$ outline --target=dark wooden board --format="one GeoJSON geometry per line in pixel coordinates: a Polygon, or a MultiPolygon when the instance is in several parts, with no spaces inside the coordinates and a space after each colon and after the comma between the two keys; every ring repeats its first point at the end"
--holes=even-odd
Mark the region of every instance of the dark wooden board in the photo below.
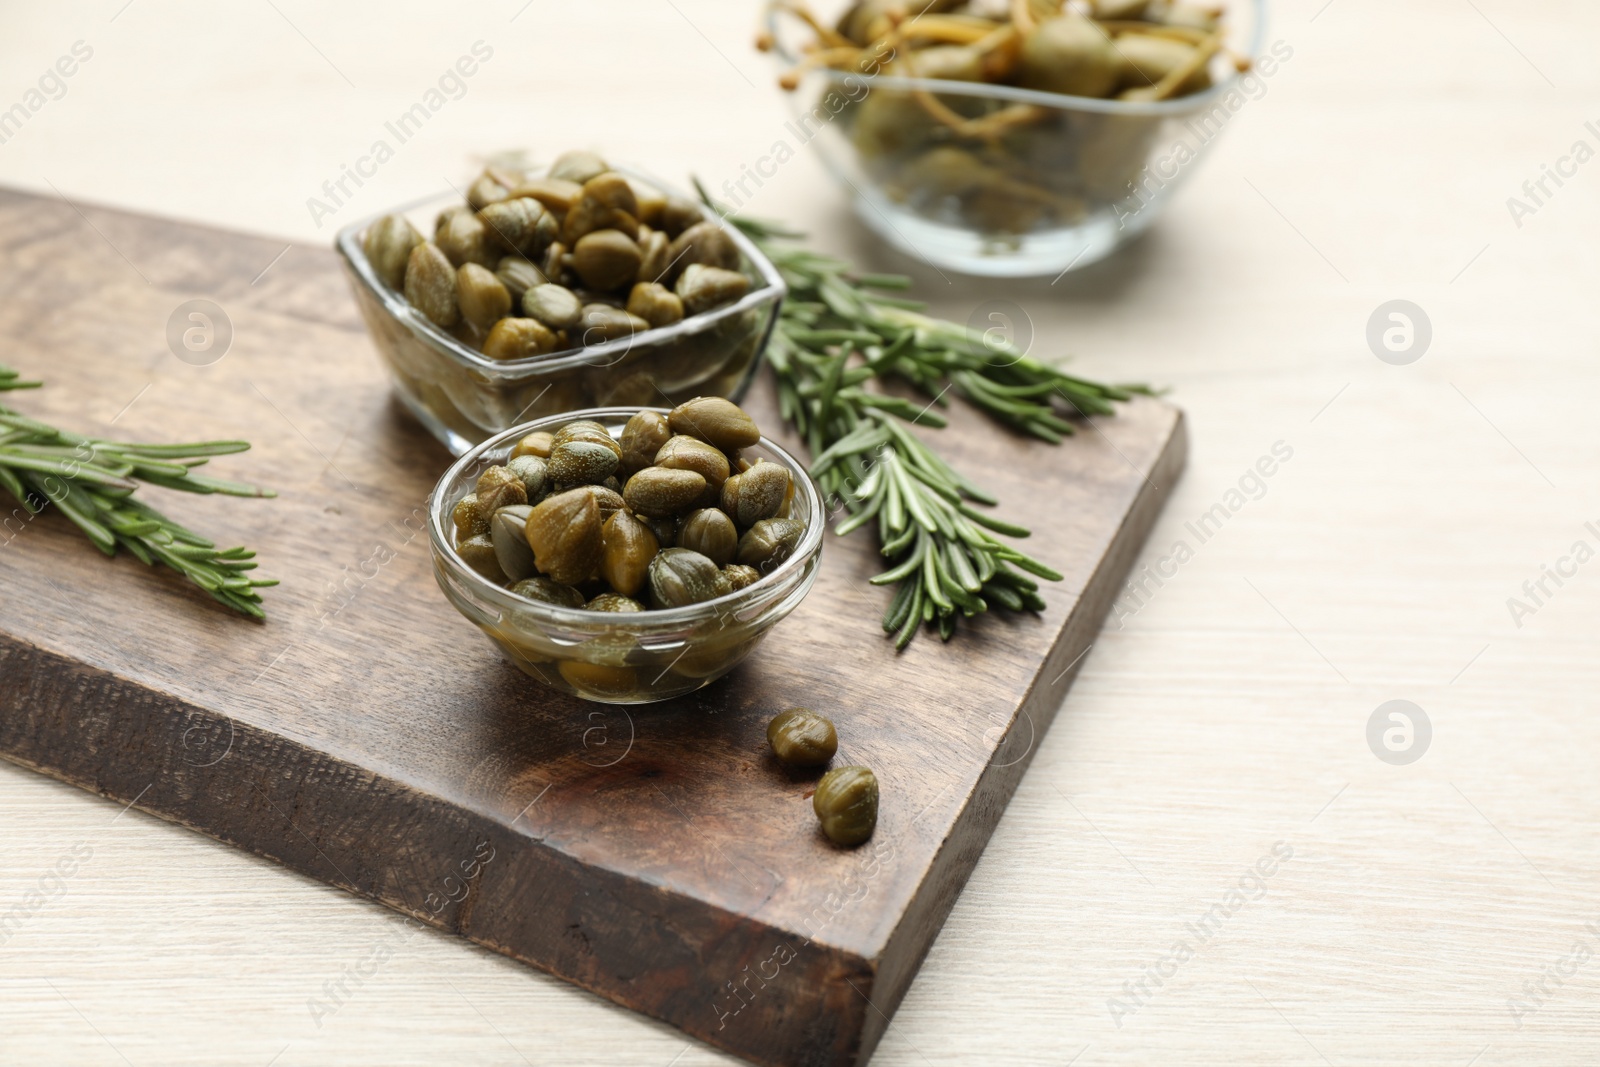
{"type": "MultiPolygon", "coordinates": [[[[225,543],[248,542],[283,586],[268,592],[269,621],[260,625],[229,614],[169,572],[102,557],[58,515],[9,521],[0,537],[0,755],[285,864],[532,964],[763,1065],[861,1064],[870,1056],[999,818],[1182,465],[1186,438],[1178,409],[1143,399],[1058,449],[993,432],[960,407],[936,440],[948,458],[999,492],[1003,514],[1035,528],[1031,550],[1066,575],[1042,617],[985,617],[947,646],[926,635],[898,657],[876,626],[886,595],[865,583],[881,567],[870,535],[827,539],[823,571],[808,599],[735,674],[688,699],[624,710],[579,702],[532,686],[448,605],[434,583],[422,518],[425,499],[450,457],[394,404],[331,251],[0,191],[0,358],[50,384],[4,402],[79,431],[160,440],[245,437],[256,450],[217,462],[217,474],[275,486],[281,498],[256,502],[160,493],[159,507],[225,543]],[[885,797],[875,839],[856,851],[836,850],[818,835],[807,797],[814,776],[783,773],[764,750],[769,715],[797,703],[824,710],[838,722],[842,761],[873,766],[885,797]],[[213,366],[189,366],[168,352],[165,324],[176,305],[201,296],[221,305],[235,330],[230,352],[213,366]]],[[[764,381],[748,401],[763,426],[778,424],[764,381]]]]}

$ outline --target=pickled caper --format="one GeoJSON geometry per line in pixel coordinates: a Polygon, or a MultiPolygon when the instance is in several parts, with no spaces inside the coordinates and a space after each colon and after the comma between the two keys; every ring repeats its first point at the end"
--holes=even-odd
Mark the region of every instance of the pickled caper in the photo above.
{"type": "Polygon", "coordinates": [[[545,460],[531,454],[516,455],[514,451],[513,456],[506,465],[509,470],[522,480],[528,502],[535,503],[541,498],[549,479],[548,471],[545,460]]]}
{"type": "Polygon", "coordinates": [[[527,518],[533,509],[530,504],[505,506],[495,512],[490,522],[490,536],[498,562],[507,579],[514,582],[526,579],[534,573],[535,567],[534,555],[527,541],[525,531],[527,518]]]}
{"type": "Polygon", "coordinates": [[[767,738],[774,754],[781,763],[797,767],[816,767],[826,765],[835,755],[838,745],[835,727],[830,720],[804,708],[794,708],[776,715],[767,726],[767,738]]]}
{"type": "Polygon", "coordinates": [[[475,263],[465,263],[457,271],[458,299],[462,316],[475,327],[487,331],[512,310],[510,293],[495,273],[475,263]]]}
{"type": "Polygon", "coordinates": [[[836,844],[848,847],[858,845],[869,839],[875,830],[879,806],[879,783],[871,770],[861,766],[846,766],[829,771],[818,783],[813,799],[813,807],[825,835],[836,844]]]}
{"type": "Polygon", "coordinates": [[[504,466],[495,465],[485,470],[477,481],[475,492],[479,502],[479,507],[485,515],[491,516],[501,508],[512,505],[527,503],[526,488],[521,478],[504,466]]]}
{"type": "Polygon", "coordinates": [[[620,510],[604,521],[603,530],[604,549],[600,565],[600,574],[616,592],[631,597],[643,588],[651,561],[660,549],[655,533],[625,510],[620,510]]]}
{"type": "Polygon", "coordinates": [[[363,241],[363,251],[381,281],[392,290],[400,290],[403,284],[410,255],[413,249],[423,242],[423,238],[404,216],[390,215],[381,219],[368,230],[363,241]]]}
{"type": "Polygon", "coordinates": [[[525,530],[538,570],[562,584],[576,585],[585,581],[597,570],[603,550],[602,523],[599,506],[592,494],[582,489],[551,495],[533,508],[527,519],[525,530]]]}
{"type": "Polygon", "coordinates": [[[792,554],[804,530],[804,524],[797,519],[762,519],[756,523],[741,537],[737,552],[737,563],[755,568],[764,573],[769,573],[792,554]]]}
{"type": "Polygon", "coordinates": [[[432,242],[423,242],[414,246],[409,254],[403,282],[403,290],[407,302],[438,326],[447,328],[456,324],[460,317],[456,270],[442,250],[432,242]]]}
{"type": "Polygon", "coordinates": [[[547,458],[550,454],[553,442],[553,435],[546,431],[538,431],[524,436],[513,449],[511,454],[513,458],[524,456],[531,456],[541,458],[547,458]]]}
{"type": "Polygon", "coordinates": [[[762,520],[777,517],[787,501],[792,484],[787,469],[774,463],[758,462],[742,473],[728,478],[722,487],[721,506],[741,527],[749,527],[762,520]]]}
{"type": "Polygon", "coordinates": [[[716,596],[716,578],[719,572],[716,564],[700,553],[682,548],[669,548],[661,551],[651,562],[649,569],[649,583],[653,603],[659,608],[673,608],[712,599],[716,596]]]}
{"type": "Polygon", "coordinates": [[[560,606],[577,608],[586,606],[582,593],[574,587],[560,583],[548,577],[537,576],[514,583],[509,590],[514,593],[535,600],[560,606]]]}
{"type": "Polygon", "coordinates": [[[622,452],[621,469],[628,475],[653,464],[656,455],[671,436],[671,431],[665,417],[656,411],[642,410],[631,417],[625,425],[620,437],[622,452]]]}
{"type": "Polygon", "coordinates": [[[733,520],[722,510],[715,508],[704,508],[692,512],[684,519],[677,541],[678,546],[700,553],[721,568],[731,562],[738,545],[739,536],[733,520]]]}
{"type": "Polygon", "coordinates": [[[694,471],[651,466],[637,472],[630,477],[623,490],[623,497],[630,508],[639,515],[657,518],[675,516],[691,508],[705,494],[708,484],[704,476],[694,471]]]}
{"type": "Polygon", "coordinates": [[[616,470],[620,459],[618,450],[608,437],[605,444],[587,440],[569,440],[553,446],[548,462],[548,473],[557,483],[570,486],[600,484],[616,470]]]}
{"type": "Polygon", "coordinates": [[[755,445],[761,440],[761,434],[753,419],[740,407],[727,399],[719,397],[697,397],[681,404],[672,410],[668,417],[669,425],[674,433],[698,438],[720,449],[730,451],[755,445]]]}
{"type": "Polygon", "coordinates": [[[644,611],[644,605],[632,598],[618,593],[605,593],[595,597],[584,606],[589,610],[618,613],[634,613],[644,611]]]}

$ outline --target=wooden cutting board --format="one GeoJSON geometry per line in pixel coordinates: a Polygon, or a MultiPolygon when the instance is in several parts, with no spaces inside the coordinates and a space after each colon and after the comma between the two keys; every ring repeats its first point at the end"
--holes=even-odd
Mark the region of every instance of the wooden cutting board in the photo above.
{"type": "MultiPolygon", "coordinates": [[[[1185,460],[1182,413],[1158,400],[1139,400],[1058,448],[1009,437],[957,406],[948,430],[927,432],[954,463],[999,493],[1002,514],[1035,529],[1029,550],[1065,574],[1042,617],[984,617],[947,646],[926,634],[899,656],[877,628],[886,593],[865,584],[881,567],[871,536],[828,537],[821,574],[808,599],[734,675],[685,700],[623,709],[583,703],[534,686],[448,605],[434,583],[422,519],[426,497],[450,457],[394,403],[331,251],[0,191],[0,359],[49,384],[2,402],[78,431],[153,440],[248,438],[254,451],[214,462],[216,475],[275,486],[278,500],[238,500],[147,492],[171,516],[225,543],[249,543],[282,587],[268,591],[265,624],[233,616],[168,571],[103,557],[60,516],[11,517],[0,531],[0,756],[252,851],[515,957],[763,1065],[861,1064],[870,1056],[1009,800],[1185,460]],[[764,747],[767,718],[797,704],[832,716],[842,738],[838,762],[873,766],[884,790],[877,836],[853,852],[831,847],[817,832],[808,795],[816,776],[780,770],[764,747]],[[182,302],[214,300],[232,321],[232,346],[217,363],[192,366],[168,350],[168,318],[182,302]]],[[[779,424],[764,379],[747,403],[764,427],[779,424]]]]}

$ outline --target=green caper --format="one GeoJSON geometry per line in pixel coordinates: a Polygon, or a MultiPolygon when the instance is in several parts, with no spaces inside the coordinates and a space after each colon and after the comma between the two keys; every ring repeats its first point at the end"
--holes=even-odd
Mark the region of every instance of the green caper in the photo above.
{"type": "Polygon", "coordinates": [[[502,570],[490,536],[486,534],[476,534],[457,543],[456,549],[463,561],[472,569],[488,580],[497,584],[503,584],[507,577],[502,570]]]}
{"type": "Polygon", "coordinates": [[[761,434],[753,419],[740,407],[727,399],[719,397],[696,397],[679,405],[670,412],[668,420],[673,433],[695,437],[725,451],[752,446],[760,441],[761,434]]]}
{"type": "Polygon", "coordinates": [[[369,263],[384,285],[393,290],[400,290],[403,285],[409,257],[413,249],[423,242],[423,238],[404,216],[390,215],[379,220],[369,228],[363,239],[363,251],[369,263]]]}
{"type": "Polygon", "coordinates": [[[798,520],[773,518],[758,521],[740,538],[736,559],[738,563],[769,573],[792,554],[805,528],[804,523],[798,520]]]}
{"type": "Polygon", "coordinates": [[[661,413],[649,410],[642,410],[629,418],[620,436],[620,444],[622,448],[622,470],[628,475],[653,464],[656,454],[672,435],[666,419],[661,413]]]}
{"type": "Polygon", "coordinates": [[[716,578],[718,571],[716,564],[700,553],[682,548],[667,548],[658,553],[649,565],[649,583],[653,604],[660,608],[673,608],[712,599],[716,596],[716,578]]]}
{"type": "Polygon", "coordinates": [[[654,465],[670,469],[692,470],[703,475],[707,484],[706,504],[714,504],[720,497],[724,483],[729,476],[730,468],[726,455],[717,448],[697,438],[679,434],[671,438],[663,445],[654,458],[654,465]]]}
{"type": "Polygon", "coordinates": [[[581,185],[593,178],[610,170],[609,166],[597,153],[581,150],[574,150],[563,153],[552,164],[548,173],[549,178],[563,180],[581,185]]]}
{"type": "Polygon", "coordinates": [[[551,243],[539,261],[538,265],[543,273],[554,283],[565,283],[569,281],[566,265],[568,256],[568,248],[562,241],[556,241],[551,243]]]}
{"type": "Polygon", "coordinates": [[[510,592],[533,600],[565,607],[580,608],[585,606],[584,598],[580,590],[543,576],[538,576],[517,582],[511,586],[510,592]]]}
{"type": "Polygon", "coordinates": [[[644,231],[642,227],[638,242],[642,257],[638,275],[641,282],[655,283],[665,274],[670,264],[669,256],[670,238],[664,233],[658,230],[644,231]]]}
{"type": "Polygon", "coordinates": [[[604,547],[599,569],[601,577],[618,593],[631,597],[644,587],[651,561],[658,552],[659,542],[652,530],[625,510],[618,510],[603,522],[604,547]]]}
{"type": "Polygon", "coordinates": [[[528,504],[505,506],[495,512],[490,523],[490,537],[501,569],[510,581],[521,581],[534,574],[535,566],[533,552],[527,541],[525,532],[527,519],[533,508],[528,504]]]}
{"type": "Polygon", "coordinates": [[[637,686],[637,677],[634,668],[626,666],[617,666],[574,660],[565,660],[558,665],[559,674],[578,691],[595,693],[602,696],[619,697],[629,695],[637,686]]]}
{"type": "Polygon", "coordinates": [[[788,498],[792,483],[787,469],[777,464],[761,460],[740,474],[728,478],[722,487],[721,506],[741,527],[749,527],[761,520],[778,516],[788,498]]]}
{"type": "Polygon", "coordinates": [[[522,480],[528,501],[533,504],[540,497],[549,481],[548,469],[545,460],[535,455],[528,454],[518,455],[513,450],[513,458],[509,459],[505,467],[522,480]]]}
{"type": "Polygon", "coordinates": [[[474,263],[465,263],[457,270],[458,298],[461,315],[477,329],[488,331],[511,311],[511,300],[509,292],[494,272],[474,263]]]}
{"type": "Polygon", "coordinates": [[[527,256],[537,255],[555,239],[558,229],[556,221],[539,200],[529,197],[511,198],[485,206],[477,216],[483,224],[501,244],[527,256]]]}
{"type": "Polygon", "coordinates": [[[644,605],[633,598],[616,593],[605,593],[595,597],[585,605],[588,610],[619,613],[634,613],[644,611],[644,605]]]}
{"type": "Polygon", "coordinates": [[[738,564],[731,564],[723,567],[719,581],[719,595],[724,595],[741,590],[750,586],[760,579],[761,575],[755,568],[738,564]]]}
{"type": "Polygon", "coordinates": [[[704,476],[694,471],[651,466],[632,474],[624,488],[623,497],[627,504],[637,515],[658,518],[675,516],[691,508],[706,493],[707,483],[704,476]]]}
{"type": "Polygon", "coordinates": [[[659,190],[642,182],[629,179],[628,183],[635,198],[636,208],[633,213],[643,225],[658,227],[667,202],[666,195],[659,190]]]}
{"type": "Polygon", "coordinates": [[[537,431],[524,436],[514,447],[511,453],[512,457],[530,456],[540,458],[548,458],[553,444],[553,435],[547,431],[537,431]]]}
{"type": "Polygon", "coordinates": [[[487,534],[489,530],[488,516],[480,509],[477,495],[473,493],[462,498],[452,509],[452,519],[458,541],[480,534],[487,534]]]}
{"type": "Polygon", "coordinates": [[[674,291],[689,314],[698,314],[738,300],[748,292],[750,286],[749,279],[739,272],[700,264],[690,264],[677,280],[674,291]]]}
{"type": "Polygon", "coordinates": [[[832,769],[820,779],[813,797],[813,807],[825,835],[835,843],[847,847],[861,844],[871,837],[876,825],[879,805],[879,784],[873,772],[866,767],[850,766],[832,769]]]}
{"type": "Polygon", "coordinates": [[[578,328],[581,332],[581,344],[593,345],[628,337],[649,329],[649,323],[621,309],[599,303],[585,304],[578,328]]]}
{"type": "Polygon", "coordinates": [[[477,215],[469,211],[463,211],[451,216],[435,237],[435,242],[448,258],[454,268],[469,262],[491,269],[498,261],[502,254],[494,237],[477,215]]]}
{"type": "Polygon", "coordinates": [[[564,584],[576,585],[588,580],[598,567],[603,550],[602,521],[599,506],[594,495],[583,488],[551,495],[535,506],[528,516],[525,533],[539,571],[564,584]]]}
{"type": "Polygon", "coordinates": [[[549,283],[527,289],[522,300],[522,309],[524,314],[543,323],[553,330],[569,329],[576,326],[582,317],[583,305],[576,295],[563,286],[549,283]]]}
{"type": "MultiPolygon", "coordinates": [[[[630,292],[626,310],[644,320],[652,327],[657,328],[673,324],[684,319],[684,303],[675,293],[652,281],[640,281],[630,292]]],[[[641,267],[641,277],[646,273],[641,267]]]]}
{"type": "Polygon", "coordinates": [[[552,447],[568,441],[585,440],[603,444],[610,442],[620,451],[620,446],[615,445],[607,428],[596,420],[582,419],[565,423],[555,431],[552,437],[552,447]]]}
{"type": "Polygon", "coordinates": [[[572,490],[588,493],[596,501],[602,523],[606,521],[614,514],[625,509],[625,504],[620,493],[611,487],[615,482],[615,478],[609,478],[605,481],[611,484],[586,485],[574,487],[560,487],[562,491],[572,490]]]}
{"type": "Polygon", "coordinates": [[[1076,96],[1105,97],[1116,87],[1123,70],[1122,60],[1107,33],[1089,19],[1076,13],[1041,20],[1023,39],[1020,74],[1021,84],[1028,88],[1076,96]]]}
{"type": "Polygon", "coordinates": [[[658,227],[671,237],[676,237],[694,225],[704,220],[704,215],[699,205],[691,200],[675,196],[668,196],[661,212],[658,227]]]}
{"type": "Polygon", "coordinates": [[[520,256],[506,256],[501,259],[495,271],[497,277],[505,287],[512,300],[514,306],[520,307],[523,296],[529,289],[547,282],[546,277],[532,262],[520,256]]]}
{"type": "Polygon", "coordinates": [[[442,250],[432,242],[422,242],[414,247],[409,254],[403,283],[404,296],[408,302],[436,325],[445,328],[453,326],[459,321],[460,313],[458,298],[456,270],[442,250]]]}
{"type": "Polygon", "coordinates": [[[553,446],[548,463],[548,474],[559,484],[572,486],[600,484],[616,470],[620,457],[617,447],[608,437],[605,444],[587,440],[567,440],[553,446]]]}
{"type": "Polygon", "coordinates": [[[511,196],[532,198],[539,201],[552,212],[564,215],[575,205],[582,195],[582,183],[552,177],[526,179],[511,189],[511,196]]]}
{"type": "Polygon", "coordinates": [[[828,719],[804,708],[795,708],[780,713],[770,721],[766,733],[769,744],[778,760],[786,765],[798,767],[817,767],[826,765],[835,755],[838,745],[834,724],[828,719]]]}
{"type": "Polygon", "coordinates": [[[625,234],[616,229],[602,229],[586,234],[576,242],[573,251],[573,267],[585,285],[594,290],[605,291],[631,286],[638,276],[642,255],[639,246],[625,234]]]}
{"type": "Polygon", "coordinates": [[[467,188],[466,199],[469,207],[476,212],[491,204],[506,199],[509,195],[509,188],[500,178],[505,176],[492,173],[487,169],[467,188]]]}
{"type": "Polygon", "coordinates": [[[478,477],[475,490],[480,509],[484,515],[492,516],[502,507],[527,503],[526,489],[521,478],[504,466],[496,465],[488,468],[478,477]]]}
{"type": "Polygon", "coordinates": [[[677,236],[669,247],[667,258],[672,265],[667,273],[666,280],[674,280],[691,265],[700,264],[732,270],[738,266],[740,257],[737,246],[718,222],[706,220],[690,226],[677,236]]]}
{"type": "Polygon", "coordinates": [[[639,520],[647,526],[657,538],[659,546],[663,548],[675,546],[681,522],[677,517],[650,517],[640,515],[639,520]]]}
{"type": "Polygon", "coordinates": [[[494,324],[483,344],[483,354],[492,359],[505,361],[527,358],[552,352],[558,343],[557,335],[543,323],[531,318],[516,318],[506,317],[494,324]]]}
{"type": "Polygon", "coordinates": [[[561,234],[562,241],[573,246],[585,235],[603,229],[614,229],[624,232],[631,240],[638,235],[638,207],[636,195],[625,178],[612,172],[606,172],[595,176],[584,183],[582,196],[564,218],[561,234]]]}
{"type": "Polygon", "coordinates": [[[684,520],[678,535],[677,543],[680,547],[700,553],[713,561],[717,566],[722,567],[731,561],[737,548],[739,537],[733,521],[727,514],[717,508],[703,508],[690,513],[684,520]]]}

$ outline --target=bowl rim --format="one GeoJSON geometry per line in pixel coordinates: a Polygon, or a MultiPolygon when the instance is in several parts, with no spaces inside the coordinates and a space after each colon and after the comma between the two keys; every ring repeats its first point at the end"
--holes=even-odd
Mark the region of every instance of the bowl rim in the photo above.
{"type": "MultiPolygon", "coordinates": [[[[597,345],[576,347],[515,360],[492,360],[450,335],[405,301],[403,293],[388,289],[377,276],[362,247],[362,235],[371,225],[390,215],[405,214],[441,200],[462,198],[455,188],[413,200],[352,222],[339,230],[333,244],[353,274],[393,319],[459,364],[498,379],[520,379],[569,369],[614,364],[639,345],[653,346],[701,333],[732,317],[767,304],[781,305],[789,290],[779,270],[737,226],[728,222],[726,215],[703,205],[705,220],[716,222],[760,275],[763,283],[735,302],[673,323],[597,345]]],[[[679,189],[635,168],[613,166],[613,171],[653,187],[664,194],[699,203],[697,198],[687,196],[679,189]]],[[[549,169],[545,167],[527,171],[531,177],[549,169]]]]}
{"type": "MultiPolygon", "coordinates": [[[[552,621],[595,627],[597,623],[616,620],[616,616],[585,609],[550,604],[518,595],[482,576],[460,557],[445,529],[447,507],[443,499],[443,488],[489,452],[530,433],[583,419],[623,421],[644,410],[666,415],[673,409],[658,407],[616,406],[580,409],[531,421],[499,433],[460,456],[440,477],[428,499],[430,541],[435,555],[445,558],[457,575],[464,576],[474,592],[499,608],[542,616],[552,621]]],[[[778,567],[745,588],[712,599],[678,607],[625,614],[632,628],[669,629],[724,614],[768,592],[776,593],[786,580],[820,554],[827,522],[823,499],[804,465],[778,443],[763,435],[758,444],[772,451],[789,470],[797,492],[803,492],[814,519],[807,526],[793,552],[778,567]]]]}
{"type": "MultiPolygon", "coordinates": [[[[869,85],[910,92],[922,90],[942,94],[975,96],[1033,104],[1060,110],[1074,110],[1123,115],[1183,115],[1234,88],[1247,72],[1238,72],[1201,92],[1163,101],[1136,102],[1070,95],[992,83],[906,77],[895,75],[868,75],[823,67],[807,70],[807,75],[820,75],[835,83],[842,83],[849,78],[865,79],[869,85]]],[[[1254,11],[1246,54],[1253,61],[1260,56],[1266,30],[1266,0],[1230,0],[1254,11]]],[[[773,43],[772,53],[791,66],[801,59],[785,47],[778,22],[781,5],[768,2],[765,13],[765,27],[773,43]]]]}

